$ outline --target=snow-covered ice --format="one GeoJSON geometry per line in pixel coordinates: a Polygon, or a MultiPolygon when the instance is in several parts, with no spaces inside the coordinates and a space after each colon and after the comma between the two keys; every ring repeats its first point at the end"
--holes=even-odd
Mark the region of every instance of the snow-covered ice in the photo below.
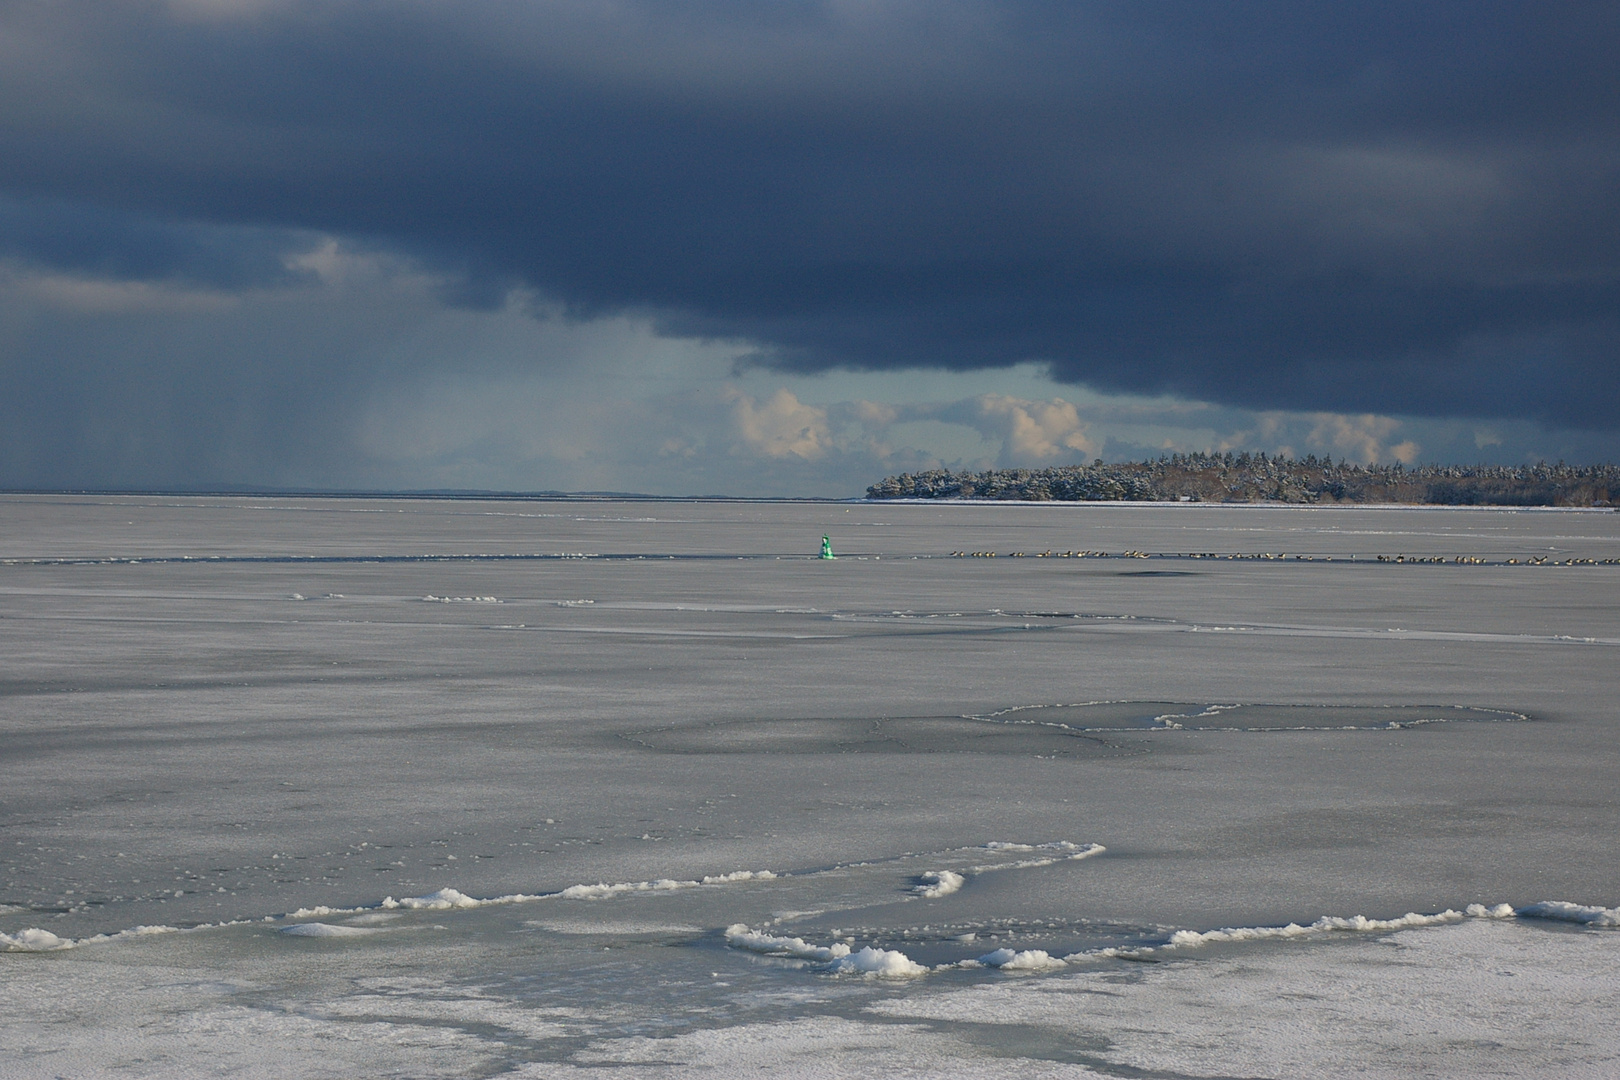
{"type": "Polygon", "coordinates": [[[1148,1075],[1597,1076],[1619,1072],[1620,803],[1616,803],[1620,566],[1550,564],[1620,556],[1616,514],[1226,507],[1079,507],[50,496],[7,495],[0,510],[0,1062],[0,1075],[441,1076],[683,1075],[1148,1075]],[[1133,560],[950,559],[952,550],[1163,552],[1163,564],[1133,560]],[[1490,557],[1489,565],[1376,562],[1396,554],[1490,557]],[[1181,554],[1296,552],[1310,559],[1219,560],[1181,554]],[[813,559],[823,532],[834,536],[839,561],[813,559]]]}

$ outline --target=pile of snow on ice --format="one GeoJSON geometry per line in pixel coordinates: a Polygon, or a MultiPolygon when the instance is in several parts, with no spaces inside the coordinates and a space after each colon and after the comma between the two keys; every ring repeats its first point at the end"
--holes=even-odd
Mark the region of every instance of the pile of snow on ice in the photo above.
{"type": "Polygon", "coordinates": [[[952,871],[945,870],[928,872],[921,875],[921,884],[914,887],[912,891],[923,898],[932,899],[942,898],[957,893],[967,880],[962,875],[952,871]]]}
{"type": "Polygon", "coordinates": [[[37,928],[30,928],[13,935],[0,933],[0,945],[8,951],[48,951],[70,948],[76,943],[71,939],[64,939],[48,931],[37,928]]]}
{"type": "Polygon", "coordinates": [[[371,927],[333,925],[319,922],[296,924],[280,928],[279,933],[291,936],[329,938],[361,936],[379,933],[379,929],[371,927]]]}
{"type": "Polygon", "coordinates": [[[977,964],[1011,972],[1030,972],[1049,971],[1067,967],[1066,961],[1052,956],[1042,949],[1017,951],[1007,948],[1001,948],[977,958],[977,964]]]}
{"type": "Polygon", "coordinates": [[[393,901],[391,897],[384,900],[382,906],[387,909],[396,906],[409,909],[430,910],[464,909],[481,907],[489,903],[515,902],[518,897],[504,897],[489,901],[481,900],[468,896],[453,888],[446,887],[424,896],[393,901]]]}
{"type": "Polygon", "coordinates": [[[828,968],[831,972],[841,974],[856,973],[874,975],[880,977],[913,977],[926,974],[930,969],[913,961],[904,952],[882,949],[869,946],[836,961],[828,968]]]}

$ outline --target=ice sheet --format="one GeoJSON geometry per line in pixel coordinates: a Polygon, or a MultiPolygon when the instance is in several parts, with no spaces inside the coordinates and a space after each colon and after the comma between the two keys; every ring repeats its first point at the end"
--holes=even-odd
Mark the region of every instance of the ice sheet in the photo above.
{"type": "Polygon", "coordinates": [[[1458,1063],[1537,1075],[1601,1075],[1616,1056],[1591,1019],[1607,1015],[1620,887],[1620,810],[1615,802],[1620,567],[1569,562],[1620,557],[1620,518],[1608,514],[1222,508],[220,499],[0,496],[0,954],[7,1062],[18,1076],[170,1074],[203,1061],[216,1075],[557,1074],[617,1061],[640,1073],[777,1071],[1069,1075],[1131,1067],[1189,1071],[1201,1044],[1232,1047],[1206,1074],[1324,1073],[1364,1052],[1384,1070],[1463,1075],[1432,1048],[1454,1037],[1458,1063]],[[1539,1024],[1539,1045],[1440,1007],[1448,980],[1539,1024]],[[1164,552],[1173,576],[1140,559],[951,559],[952,550],[1164,552]],[[1178,1008],[1196,1021],[1147,1041],[1141,1017],[1178,1008]],[[1487,563],[1378,563],[1376,555],[1479,556],[1487,563]],[[1191,559],[1193,552],[1290,552],[1288,560],[1191,559]],[[1494,949],[1536,992],[1484,972],[1494,949]],[[1086,1025],[1051,1019],[1050,1001],[1083,1002],[1086,1025]],[[1423,1030],[1395,1022],[1403,994],[1418,1000],[1423,1030]],[[923,1014],[955,994],[967,1005],[947,1021],[923,1014]],[[834,564],[812,558],[824,532],[843,554],[834,564]],[[1290,1058],[1284,1032],[1321,1028],[1290,1058]]]}

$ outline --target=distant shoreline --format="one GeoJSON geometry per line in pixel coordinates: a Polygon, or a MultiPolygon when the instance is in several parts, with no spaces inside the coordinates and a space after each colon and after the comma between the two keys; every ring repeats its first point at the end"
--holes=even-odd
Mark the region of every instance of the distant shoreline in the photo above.
{"type": "Polygon", "coordinates": [[[1580,466],[1542,463],[1528,466],[1356,465],[1308,456],[1301,460],[1257,454],[1176,454],[1144,462],[1066,466],[1041,469],[1000,469],[977,473],[941,469],[887,477],[868,488],[868,499],[1005,503],[1011,502],[1126,503],[1395,506],[1608,509],[1620,502],[1620,468],[1610,464],[1580,466]]]}

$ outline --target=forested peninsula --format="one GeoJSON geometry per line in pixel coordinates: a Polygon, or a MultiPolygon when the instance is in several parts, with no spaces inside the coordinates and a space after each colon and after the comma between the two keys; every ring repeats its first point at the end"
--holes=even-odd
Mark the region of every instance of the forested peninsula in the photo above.
{"type": "Polygon", "coordinates": [[[970,472],[935,470],[890,476],[868,488],[867,499],[948,499],[1022,501],[1141,501],[1276,502],[1293,504],[1382,503],[1429,505],[1559,506],[1600,507],[1620,502],[1620,468],[1610,464],[1581,466],[1542,463],[1528,466],[1356,465],[1310,455],[1298,460],[1261,453],[1173,454],[1149,461],[970,472]]]}

